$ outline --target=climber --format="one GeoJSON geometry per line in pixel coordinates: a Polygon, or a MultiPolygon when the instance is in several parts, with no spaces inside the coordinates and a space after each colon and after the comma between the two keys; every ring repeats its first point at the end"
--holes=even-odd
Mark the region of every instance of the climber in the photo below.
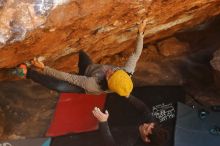
{"type": "Polygon", "coordinates": [[[128,98],[133,88],[133,84],[131,78],[131,77],[135,70],[136,64],[141,54],[143,47],[144,29],[145,31],[146,21],[143,21],[138,27],[138,32],[136,48],[135,52],[130,56],[127,62],[124,67],[117,67],[110,65],[93,64],[90,58],[85,52],[81,51],[79,53],[79,61],[78,65],[79,69],[79,74],[72,74],[59,71],[44,65],[42,61],[35,59],[31,61],[32,67],[28,69],[26,77],[31,79],[39,83],[44,85],[49,88],[61,92],[82,92],[84,89],[86,93],[95,94],[99,94],[103,93],[114,92],[120,95],[128,98]],[[33,66],[36,69],[32,69],[33,66]]]}

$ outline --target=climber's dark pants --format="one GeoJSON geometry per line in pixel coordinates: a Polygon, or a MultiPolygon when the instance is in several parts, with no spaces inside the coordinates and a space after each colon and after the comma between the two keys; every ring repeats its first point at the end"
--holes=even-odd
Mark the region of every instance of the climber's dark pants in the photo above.
{"type": "MultiPolygon", "coordinates": [[[[28,69],[27,78],[31,79],[36,82],[39,83],[44,86],[52,90],[55,90],[59,92],[68,92],[81,93],[85,90],[79,87],[62,80],[56,79],[47,75],[42,74],[34,70],[30,69],[28,69]]],[[[79,60],[78,64],[79,70],[79,75],[84,75],[86,69],[88,65],[92,64],[92,61],[86,53],[82,51],[80,51],[79,54],[79,60]]]]}

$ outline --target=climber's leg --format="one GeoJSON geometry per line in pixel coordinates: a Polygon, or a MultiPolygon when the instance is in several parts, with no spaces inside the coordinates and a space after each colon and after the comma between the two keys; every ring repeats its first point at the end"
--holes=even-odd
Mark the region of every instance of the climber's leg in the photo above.
{"type": "Polygon", "coordinates": [[[80,50],[79,55],[78,67],[79,69],[79,75],[84,75],[85,71],[88,66],[89,65],[93,63],[90,57],[82,50],[80,50]]]}

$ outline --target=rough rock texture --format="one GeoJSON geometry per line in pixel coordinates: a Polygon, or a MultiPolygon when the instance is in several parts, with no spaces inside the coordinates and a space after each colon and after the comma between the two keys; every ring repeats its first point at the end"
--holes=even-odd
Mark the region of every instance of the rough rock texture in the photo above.
{"type": "Polygon", "coordinates": [[[177,39],[173,37],[174,38],[170,38],[159,43],[158,46],[158,47],[160,54],[167,57],[172,56],[179,56],[184,54],[182,53],[185,53],[189,51],[189,44],[187,43],[181,42],[177,39]]]}
{"type": "Polygon", "coordinates": [[[213,57],[211,61],[210,62],[214,70],[219,71],[220,71],[220,50],[217,50],[213,55],[213,57]]]}
{"type": "Polygon", "coordinates": [[[213,68],[213,72],[214,80],[216,85],[220,90],[220,50],[217,50],[213,55],[213,57],[211,61],[210,60],[211,65],[213,68]]]}
{"type": "Polygon", "coordinates": [[[0,68],[10,68],[15,66],[36,56],[42,55],[46,57],[46,63],[51,66],[67,71],[76,71],[77,58],[75,54],[79,49],[83,49],[89,53],[95,62],[107,56],[111,56],[117,53],[130,50],[134,48],[137,27],[137,23],[144,19],[148,20],[146,30],[145,43],[151,42],[171,35],[178,30],[183,30],[196,25],[220,13],[220,0],[129,0],[43,0],[10,0],[6,1],[1,1],[0,14],[0,39],[1,47],[0,52],[1,56],[0,61],[0,68]]]}
{"type": "Polygon", "coordinates": [[[20,139],[28,137],[35,137],[44,136],[47,129],[52,118],[55,107],[57,100],[58,95],[56,92],[52,92],[46,88],[39,85],[29,80],[21,80],[19,81],[13,81],[1,82],[0,85],[1,90],[0,91],[0,139],[20,139]]]}

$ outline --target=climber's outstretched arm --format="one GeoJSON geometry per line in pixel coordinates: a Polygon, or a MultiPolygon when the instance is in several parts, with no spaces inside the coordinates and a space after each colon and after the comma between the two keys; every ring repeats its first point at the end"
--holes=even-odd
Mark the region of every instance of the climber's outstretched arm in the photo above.
{"type": "Polygon", "coordinates": [[[75,93],[83,93],[84,91],[85,90],[77,86],[75,86],[65,81],[59,80],[50,76],[46,75],[43,74],[30,68],[27,73],[27,78],[28,78],[48,88],[49,89],[54,90],[58,92],[62,92],[75,93]]]}
{"type": "Polygon", "coordinates": [[[144,32],[146,24],[146,21],[144,21],[139,25],[138,29],[138,33],[137,40],[136,49],[133,53],[129,58],[124,67],[125,70],[129,73],[133,74],[135,70],[136,66],[136,64],[138,60],[139,59],[143,49],[143,44],[144,32]]]}

